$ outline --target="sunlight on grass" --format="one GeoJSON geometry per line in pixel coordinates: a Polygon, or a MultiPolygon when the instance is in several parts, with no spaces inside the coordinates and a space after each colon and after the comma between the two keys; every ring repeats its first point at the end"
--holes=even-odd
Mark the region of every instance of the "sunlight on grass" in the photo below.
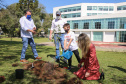
{"type": "MultiPolygon", "coordinates": [[[[21,62],[20,64],[20,56],[22,47],[22,43],[20,38],[13,38],[13,40],[11,43],[10,38],[3,38],[1,39],[0,40],[0,75],[4,75],[6,79],[6,80],[3,84],[37,84],[41,84],[42,81],[38,80],[30,71],[25,71],[25,76],[23,80],[19,80],[15,79],[15,70],[18,69],[22,69],[23,67],[21,62]],[[13,65],[15,63],[19,65],[16,67],[12,67],[12,63],[13,65]]],[[[126,84],[126,53],[112,52],[97,51],[97,57],[99,61],[100,67],[100,73],[102,68],[103,69],[105,74],[105,80],[97,81],[92,81],[82,80],[84,84],[97,84],[101,82],[101,83],[106,84],[126,84]]],[[[53,57],[55,57],[55,47],[49,46],[36,46],[37,50],[39,56],[42,57],[42,60],[47,61],[54,63],[56,63],[53,57]]],[[[73,67],[71,71],[67,71],[67,73],[70,77],[68,78],[74,77],[73,72],[78,70],[77,66],[78,64],[78,63],[74,55],[73,55],[72,59],[72,63],[73,67]]],[[[34,59],[34,57],[32,51],[32,50],[29,46],[26,52],[26,59],[30,62],[36,61],[34,59]]],[[[49,42],[48,38],[36,38],[34,39],[36,43],[49,42]]],[[[68,66],[66,65],[65,65],[61,60],[61,65],[64,66],[68,66]]],[[[79,49],[80,55],[81,57],[81,52],[79,49]]]]}
{"type": "MultiPolygon", "coordinates": [[[[34,38],[35,43],[40,43],[47,42],[51,42],[48,38],[44,38],[40,37],[38,38],[34,38]]],[[[19,38],[15,37],[17,38],[12,38],[12,41],[18,41],[22,42],[22,40],[23,39],[19,38]]],[[[11,38],[0,38],[0,40],[11,41],[11,38]]]]}

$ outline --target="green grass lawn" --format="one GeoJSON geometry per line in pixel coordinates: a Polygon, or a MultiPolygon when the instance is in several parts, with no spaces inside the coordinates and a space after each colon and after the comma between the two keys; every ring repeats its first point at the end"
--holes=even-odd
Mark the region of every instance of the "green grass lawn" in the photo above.
{"type": "MultiPolygon", "coordinates": [[[[42,81],[38,80],[30,71],[24,71],[25,75],[24,79],[21,80],[15,79],[15,70],[18,69],[22,69],[23,67],[21,62],[20,64],[20,57],[22,46],[21,38],[13,38],[12,42],[11,40],[10,42],[10,38],[0,38],[0,75],[4,75],[6,79],[6,81],[2,83],[5,84],[41,84],[42,81]],[[12,67],[12,63],[13,64],[16,63],[20,65],[16,67],[12,67]]],[[[103,69],[105,74],[105,80],[97,81],[93,81],[83,80],[81,81],[85,84],[100,84],[98,83],[107,84],[126,84],[126,53],[113,52],[109,52],[97,51],[97,57],[99,61],[100,67],[100,72],[102,68],[103,69]]],[[[40,57],[42,57],[43,60],[51,62],[54,62],[54,60],[55,59],[51,58],[55,56],[55,47],[49,46],[36,46],[37,50],[38,53],[40,57]]],[[[67,72],[71,79],[71,77],[75,77],[72,73],[78,69],[77,66],[78,64],[76,59],[74,55],[73,56],[72,61],[73,69],[71,71],[67,71],[67,72]]],[[[35,61],[30,46],[29,46],[26,53],[26,59],[30,62],[31,62],[35,61]]],[[[49,42],[51,42],[46,38],[36,38],[34,39],[36,43],[49,42]]],[[[66,66],[65,64],[61,63],[61,65],[66,66]]],[[[81,57],[81,52],[79,49],[80,55],[81,57]]]]}

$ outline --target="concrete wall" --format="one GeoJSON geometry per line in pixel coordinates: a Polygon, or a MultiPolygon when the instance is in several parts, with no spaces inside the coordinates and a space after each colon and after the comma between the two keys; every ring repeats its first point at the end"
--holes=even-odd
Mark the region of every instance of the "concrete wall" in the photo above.
{"type": "Polygon", "coordinates": [[[91,30],[87,29],[71,29],[71,32],[72,30],[75,34],[76,38],[80,35],[78,34],[85,33],[90,37],[91,41],[95,41],[93,40],[95,39],[93,33],[96,32],[103,32],[103,36],[102,39],[103,37],[102,41],[105,42],[118,42],[116,38],[116,36],[115,32],[120,31],[126,31],[126,29],[99,29],[101,30],[97,29],[89,29],[91,30]]]}

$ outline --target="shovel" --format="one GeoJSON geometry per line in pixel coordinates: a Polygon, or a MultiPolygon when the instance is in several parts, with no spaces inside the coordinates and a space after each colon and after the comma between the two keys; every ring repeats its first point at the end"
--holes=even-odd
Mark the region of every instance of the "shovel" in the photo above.
{"type": "Polygon", "coordinates": [[[34,68],[33,62],[32,65],[31,69],[34,68]]]}

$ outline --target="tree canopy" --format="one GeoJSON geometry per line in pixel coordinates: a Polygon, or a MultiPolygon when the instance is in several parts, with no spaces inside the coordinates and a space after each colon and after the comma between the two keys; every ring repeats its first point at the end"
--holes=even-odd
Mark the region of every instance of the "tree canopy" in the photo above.
{"type": "MultiPolygon", "coordinates": [[[[39,4],[38,0],[19,0],[19,2],[18,3],[10,4],[12,5],[5,7],[7,8],[1,8],[0,11],[0,26],[3,32],[9,36],[10,37],[18,36],[20,35],[19,31],[20,33],[20,28],[19,19],[23,16],[24,16],[25,11],[29,9],[30,10],[32,11],[32,19],[33,19],[35,24],[37,28],[37,32],[39,35],[41,31],[44,30],[46,35],[48,32],[48,28],[52,27],[51,26],[51,22],[53,18],[52,19],[52,14],[47,14],[45,10],[45,7],[41,4],[39,4]],[[42,20],[44,21],[42,25],[42,20]]],[[[1,3],[1,0],[0,1],[1,3]]]]}

